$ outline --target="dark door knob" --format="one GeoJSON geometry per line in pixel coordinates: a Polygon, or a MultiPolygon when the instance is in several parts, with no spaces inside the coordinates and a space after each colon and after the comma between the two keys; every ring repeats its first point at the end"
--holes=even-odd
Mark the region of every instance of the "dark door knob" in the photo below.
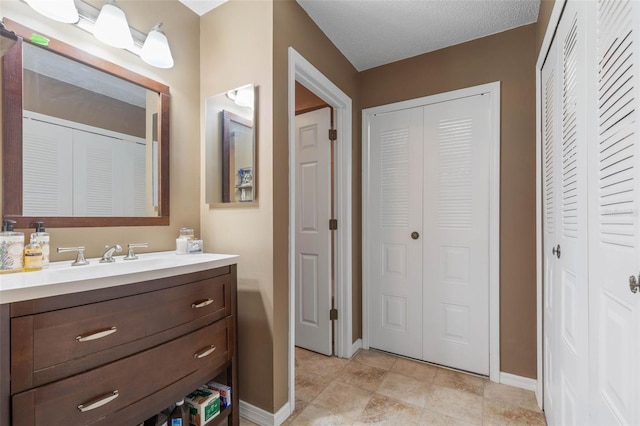
{"type": "Polygon", "coordinates": [[[411,238],[415,240],[417,240],[419,237],[420,236],[419,233],[414,231],[414,232],[411,233],[411,238]]]}
{"type": "Polygon", "coordinates": [[[552,254],[556,256],[558,257],[556,258],[560,258],[561,254],[560,246],[558,243],[557,248],[555,247],[552,248],[552,254]]]}

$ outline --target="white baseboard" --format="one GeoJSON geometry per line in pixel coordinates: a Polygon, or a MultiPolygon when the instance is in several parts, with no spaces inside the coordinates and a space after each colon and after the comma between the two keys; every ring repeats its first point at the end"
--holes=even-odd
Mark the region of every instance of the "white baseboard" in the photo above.
{"type": "Polygon", "coordinates": [[[277,413],[273,414],[242,400],[240,400],[240,416],[253,422],[261,426],[280,426],[291,414],[289,402],[286,403],[277,413]]]}
{"type": "Polygon", "coordinates": [[[358,339],[352,344],[350,358],[359,350],[362,349],[362,339],[358,339]]]}
{"type": "Polygon", "coordinates": [[[536,392],[537,386],[537,380],[511,374],[510,373],[500,372],[500,383],[511,386],[531,391],[536,392]]]}

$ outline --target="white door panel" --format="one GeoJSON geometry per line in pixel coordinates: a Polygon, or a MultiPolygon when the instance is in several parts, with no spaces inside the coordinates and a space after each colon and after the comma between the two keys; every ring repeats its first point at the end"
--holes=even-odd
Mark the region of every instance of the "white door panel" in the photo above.
{"type": "Polygon", "coordinates": [[[589,424],[589,412],[584,408],[588,405],[589,367],[588,333],[587,214],[587,159],[585,54],[585,2],[567,2],[564,13],[542,72],[543,94],[542,110],[543,157],[544,261],[545,275],[544,279],[545,411],[549,423],[566,425],[589,424]]]}
{"type": "Polygon", "coordinates": [[[424,216],[423,291],[424,326],[423,339],[423,359],[432,362],[485,375],[489,374],[489,185],[490,94],[485,94],[424,106],[424,187],[423,212],[424,216]]]}
{"type": "Polygon", "coordinates": [[[588,403],[589,369],[588,348],[588,291],[587,258],[588,254],[587,221],[587,156],[585,55],[585,2],[571,1],[564,9],[565,18],[558,28],[558,59],[559,83],[561,87],[558,122],[560,133],[557,146],[558,178],[556,186],[558,197],[557,226],[558,232],[556,239],[561,248],[560,257],[556,257],[556,278],[558,285],[556,319],[557,341],[557,370],[560,377],[559,396],[561,400],[558,421],[564,425],[580,425],[589,423],[588,403]]]}
{"type": "Polygon", "coordinates": [[[542,148],[543,228],[543,263],[544,267],[543,308],[544,397],[544,407],[547,420],[551,425],[557,423],[556,397],[559,393],[559,377],[555,372],[555,361],[557,349],[555,322],[557,317],[555,313],[556,287],[555,282],[556,256],[553,252],[556,248],[556,207],[557,203],[556,186],[555,182],[557,173],[556,150],[556,140],[559,136],[557,115],[559,94],[557,79],[558,72],[555,51],[556,53],[557,38],[553,43],[549,57],[541,71],[542,91],[542,148]]]}
{"type": "Polygon", "coordinates": [[[330,186],[330,142],[328,138],[330,123],[330,109],[326,108],[296,116],[296,227],[296,311],[296,345],[326,355],[332,355],[331,328],[329,313],[331,306],[331,285],[330,262],[331,256],[329,222],[331,217],[330,186]]]}
{"type": "Polygon", "coordinates": [[[412,240],[412,232],[422,233],[422,109],[416,109],[380,114],[372,117],[370,127],[370,169],[371,195],[368,208],[369,227],[366,231],[369,237],[368,260],[370,286],[368,319],[369,323],[370,347],[384,350],[415,358],[422,358],[422,236],[412,240]]]}
{"type": "Polygon", "coordinates": [[[589,2],[589,15],[595,30],[588,40],[593,53],[587,68],[595,70],[589,96],[591,116],[589,161],[591,196],[589,202],[589,270],[590,278],[589,301],[590,347],[590,404],[593,424],[640,424],[640,293],[632,294],[629,285],[629,276],[637,277],[640,270],[640,252],[638,248],[640,235],[638,216],[640,209],[640,118],[638,114],[640,94],[640,63],[638,59],[640,40],[640,3],[633,1],[622,0],[617,2],[601,1],[589,2]]]}

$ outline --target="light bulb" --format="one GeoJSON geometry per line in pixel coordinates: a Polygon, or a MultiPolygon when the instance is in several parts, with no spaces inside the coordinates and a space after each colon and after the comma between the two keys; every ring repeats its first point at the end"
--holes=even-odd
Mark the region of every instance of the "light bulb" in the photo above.
{"type": "Polygon", "coordinates": [[[25,0],[29,6],[39,13],[49,18],[59,22],[68,23],[77,23],[79,20],[79,15],[73,0],[25,0]]]}
{"type": "Polygon", "coordinates": [[[133,48],[133,40],[125,14],[116,3],[115,0],[109,0],[102,8],[93,28],[93,33],[96,38],[106,44],[118,48],[133,48]]]}
{"type": "Polygon", "coordinates": [[[160,68],[171,68],[174,66],[174,62],[168,42],[167,38],[161,28],[162,22],[152,28],[145,41],[140,55],[142,60],[151,65],[160,68]]]}

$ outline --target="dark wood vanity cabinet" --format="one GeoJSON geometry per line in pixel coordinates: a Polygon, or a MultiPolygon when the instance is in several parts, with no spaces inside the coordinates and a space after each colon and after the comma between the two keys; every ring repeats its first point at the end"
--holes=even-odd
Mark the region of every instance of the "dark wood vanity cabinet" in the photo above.
{"type": "Polygon", "coordinates": [[[137,425],[207,382],[217,378],[232,386],[232,404],[208,424],[213,426],[225,422],[231,425],[239,425],[236,335],[237,331],[236,298],[237,291],[236,264],[219,268],[103,289],[0,305],[0,426],[45,425],[137,425]]]}

